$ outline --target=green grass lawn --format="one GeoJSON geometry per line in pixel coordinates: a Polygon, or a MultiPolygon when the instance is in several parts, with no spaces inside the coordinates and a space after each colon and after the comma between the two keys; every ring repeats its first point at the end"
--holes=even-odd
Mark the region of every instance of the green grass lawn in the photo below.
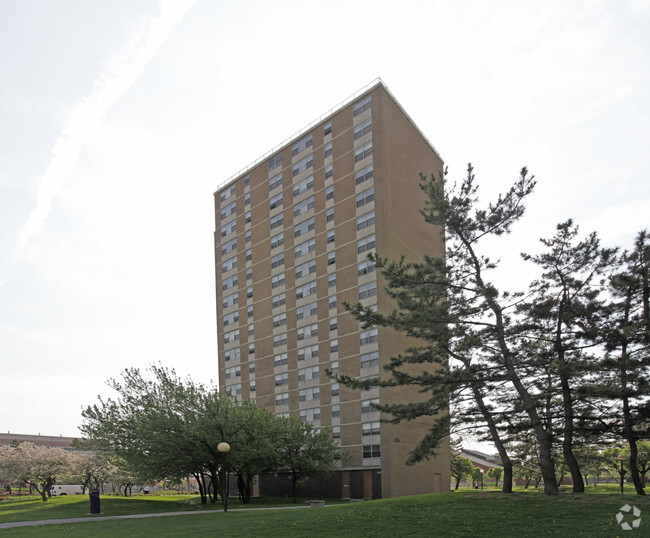
{"type": "MultiPolygon", "coordinates": [[[[518,537],[541,536],[587,537],[650,536],[650,500],[635,496],[606,493],[575,495],[566,493],[554,498],[546,498],[538,490],[520,491],[507,496],[495,491],[464,491],[344,504],[322,509],[287,510],[247,512],[202,511],[187,515],[130,520],[116,520],[0,530],[3,536],[134,536],[179,537],[199,533],[209,536],[225,533],[231,536],[335,536],[339,537],[391,536],[395,538],[406,536],[480,536],[518,537]],[[636,505],[642,512],[642,527],[632,531],[623,531],[614,518],[624,503],[636,505]]],[[[0,505],[0,521],[55,518],[64,517],[86,516],[88,501],[70,497],[41,503],[42,507],[28,501],[3,501],[0,505]]],[[[168,497],[102,498],[102,515],[113,513],[126,513],[131,510],[147,513],[172,511],[179,508],[184,509],[186,497],[168,497]]]]}

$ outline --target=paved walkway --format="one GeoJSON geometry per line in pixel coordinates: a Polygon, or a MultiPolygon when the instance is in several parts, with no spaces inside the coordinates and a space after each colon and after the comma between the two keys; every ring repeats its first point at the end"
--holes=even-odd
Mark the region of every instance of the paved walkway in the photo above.
{"type": "MultiPolygon", "coordinates": [[[[108,516],[103,516],[57,519],[0,523],[0,529],[45,525],[88,522],[108,520],[125,519],[133,519],[153,517],[179,516],[217,513],[221,512],[218,510],[199,510],[193,511],[170,512],[143,514],[108,516]]],[[[229,512],[270,510],[277,510],[298,509],[311,508],[308,506],[283,506],[281,507],[238,508],[229,510],[229,512]]]]}

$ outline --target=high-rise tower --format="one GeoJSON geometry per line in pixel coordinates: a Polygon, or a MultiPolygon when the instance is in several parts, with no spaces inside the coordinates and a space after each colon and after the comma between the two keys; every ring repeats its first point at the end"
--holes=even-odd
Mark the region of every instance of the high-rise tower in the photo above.
{"type": "Polygon", "coordinates": [[[329,427],[351,457],[335,480],[342,497],[359,498],[387,497],[447,490],[449,486],[449,448],[443,446],[438,457],[412,467],[404,465],[409,453],[429,428],[426,419],[395,425],[380,422],[380,413],[372,408],[372,402],[405,402],[419,398],[417,391],[408,387],[360,391],[337,385],[325,373],[325,368],[358,378],[381,376],[381,366],[410,343],[405,336],[383,328],[363,330],[343,306],[344,302],[375,305],[381,313],[391,311],[392,305],[382,291],[381,279],[366,255],[374,250],[391,259],[419,260],[424,253],[444,255],[443,235],[435,233],[419,214],[426,197],[419,187],[419,173],[436,174],[442,169],[441,157],[379,80],[225,184],[215,194],[216,224],[216,276],[220,388],[244,398],[252,398],[275,414],[290,414],[319,427],[329,427]]]}

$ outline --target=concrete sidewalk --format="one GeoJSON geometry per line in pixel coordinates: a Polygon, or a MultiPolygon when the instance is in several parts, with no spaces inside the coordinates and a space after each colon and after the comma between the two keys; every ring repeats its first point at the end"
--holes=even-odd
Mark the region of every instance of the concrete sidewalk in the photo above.
{"type": "MultiPolygon", "coordinates": [[[[224,513],[219,510],[199,510],[193,511],[171,512],[158,513],[125,515],[85,517],[43,520],[0,523],[0,529],[16,528],[20,527],[50,525],[58,524],[77,523],[123,519],[133,519],[155,517],[179,516],[205,514],[224,513]]],[[[281,507],[240,508],[229,510],[229,512],[274,510],[286,510],[310,508],[309,506],[285,506],[281,507]]]]}

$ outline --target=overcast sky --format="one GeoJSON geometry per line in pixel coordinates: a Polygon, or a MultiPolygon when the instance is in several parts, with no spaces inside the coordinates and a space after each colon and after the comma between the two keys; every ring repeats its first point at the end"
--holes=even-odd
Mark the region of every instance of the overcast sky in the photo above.
{"type": "Polygon", "coordinates": [[[0,353],[1,381],[0,432],[77,436],[81,409],[109,391],[104,382],[128,367],[145,367],[157,361],[199,381],[217,380],[212,194],[224,180],[379,76],[444,158],[452,179],[462,177],[470,160],[486,197],[507,188],[526,164],[540,184],[516,233],[496,248],[512,278],[518,252],[538,248],[538,237],[552,235],[555,223],[573,216],[585,232],[597,229],[606,244],[630,245],[636,230],[650,226],[650,183],[647,163],[650,128],[650,3],[643,1],[355,1],[297,1],[0,0],[0,353]]]}

